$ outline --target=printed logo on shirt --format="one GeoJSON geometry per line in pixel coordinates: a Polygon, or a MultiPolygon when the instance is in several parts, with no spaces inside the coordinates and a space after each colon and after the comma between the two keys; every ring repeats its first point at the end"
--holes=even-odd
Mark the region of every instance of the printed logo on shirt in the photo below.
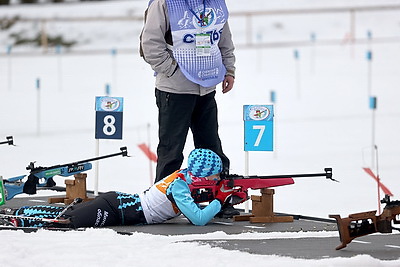
{"type": "MultiPolygon", "coordinates": [[[[219,30],[215,30],[204,32],[210,36],[210,42],[212,45],[218,41],[219,40],[222,33],[222,28],[219,30]]],[[[183,36],[183,42],[186,43],[194,43],[195,41],[195,34],[188,33],[183,36]]]]}
{"type": "Polygon", "coordinates": [[[198,77],[200,77],[204,80],[216,78],[218,77],[218,71],[219,69],[217,68],[215,68],[213,69],[201,71],[198,72],[198,77]]]}
{"type": "Polygon", "coordinates": [[[191,12],[186,10],[178,21],[178,25],[180,29],[188,29],[192,24],[195,28],[202,29],[215,25],[217,16],[213,8],[206,8],[204,13],[202,7],[198,7],[197,11],[194,13],[197,15],[191,14],[191,12]]]}
{"type": "MultiPolygon", "coordinates": [[[[204,14],[203,11],[198,11],[196,12],[196,16],[193,15],[192,18],[193,25],[197,28],[204,28],[215,25],[216,20],[215,11],[211,8],[206,8],[204,14]]],[[[200,6],[197,10],[201,10],[200,6]]]]}

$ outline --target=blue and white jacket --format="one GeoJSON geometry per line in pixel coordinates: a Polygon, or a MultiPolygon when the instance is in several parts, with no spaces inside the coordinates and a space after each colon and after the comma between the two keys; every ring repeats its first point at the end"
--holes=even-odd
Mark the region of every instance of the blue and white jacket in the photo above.
{"type": "Polygon", "coordinates": [[[228,21],[228,12],[224,0],[154,0],[149,3],[146,20],[141,37],[141,46],[144,58],[156,73],[156,88],[162,91],[180,94],[186,94],[205,95],[215,90],[217,84],[221,82],[225,75],[235,76],[235,62],[234,47],[228,21]],[[211,55],[196,57],[194,35],[208,32],[211,39],[211,55]],[[197,24],[197,18],[205,8],[208,22],[201,27],[197,24]],[[168,31],[172,32],[173,45],[168,44],[166,38],[168,31]]]}

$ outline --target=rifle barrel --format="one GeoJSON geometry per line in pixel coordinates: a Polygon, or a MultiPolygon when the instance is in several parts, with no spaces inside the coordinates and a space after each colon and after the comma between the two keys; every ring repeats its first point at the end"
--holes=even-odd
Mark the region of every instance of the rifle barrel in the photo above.
{"type": "Polygon", "coordinates": [[[271,179],[288,178],[292,178],[311,177],[319,177],[323,176],[327,178],[328,179],[332,179],[332,168],[325,168],[325,173],[320,173],[300,174],[296,174],[278,175],[258,176],[257,175],[251,176],[232,175],[228,175],[227,178],[241,177],[246,178],[250,178],[267,179],[271,179]]]}
{"type": "Polygon", "coordinates": [[[103,159],[117,156],[121,155],[123,156],[127,156],[127,149],[126,147],[122,147],[120,148],[121,152],[107,155],[97,157],[85,160],[83,160],[70,164],[66,164],[65,166],[76,164],[85,163],[90,161],[94,161],[103,159]]]}
{"type": "Polygon", "coordinates": [[[122,147],[120,148],[121,152],[107,155],[96,157],[89,159],[79,161],[71,163],[66,164],[62,164],[49,167],[34,167],[34,163],[32,162],[31,161],[30,165],[25,169],[33,171],[40,170],[45,170],[63,167],[77,165],[83,163],[87,163],[87,162],[99,160],[112,157],[121,155],[124,156],[128,156],[127,153],[127,147],[122,147]]]}

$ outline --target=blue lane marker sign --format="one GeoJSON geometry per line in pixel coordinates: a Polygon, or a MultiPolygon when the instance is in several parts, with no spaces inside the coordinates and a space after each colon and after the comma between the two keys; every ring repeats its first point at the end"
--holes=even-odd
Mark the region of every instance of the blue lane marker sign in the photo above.
{"type": "Polygon", "coordinates": [[[244,117],[244,151],[273,151],[273,120],[274,116],[273,105],[243,105],[244,117]]]}
{"type": "Polygon", "coordinates": [[[373,96],[370,96],[369,103],[369,104],[370,109],[374,109],[373,110],[377,109],[377,98],[373,96]]]}
{"type": "Polygon", "coordinates": [[[96,97],[95,107],[96,113],[95,139],[122,139],[123,119],[123,97],[106,97],[102,96],[100,97],[96,97]]]}

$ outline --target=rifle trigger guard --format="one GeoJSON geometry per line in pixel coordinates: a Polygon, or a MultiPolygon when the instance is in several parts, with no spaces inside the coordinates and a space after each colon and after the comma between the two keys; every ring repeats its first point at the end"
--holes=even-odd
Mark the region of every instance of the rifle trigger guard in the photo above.
{"type": "Polygon", "coordinates": [[[232,179],[228,180],[227,185],[228,187],[233,188],[234,188],[235,184],[234,185],[234,181],[235,180],[232,179]]]}

